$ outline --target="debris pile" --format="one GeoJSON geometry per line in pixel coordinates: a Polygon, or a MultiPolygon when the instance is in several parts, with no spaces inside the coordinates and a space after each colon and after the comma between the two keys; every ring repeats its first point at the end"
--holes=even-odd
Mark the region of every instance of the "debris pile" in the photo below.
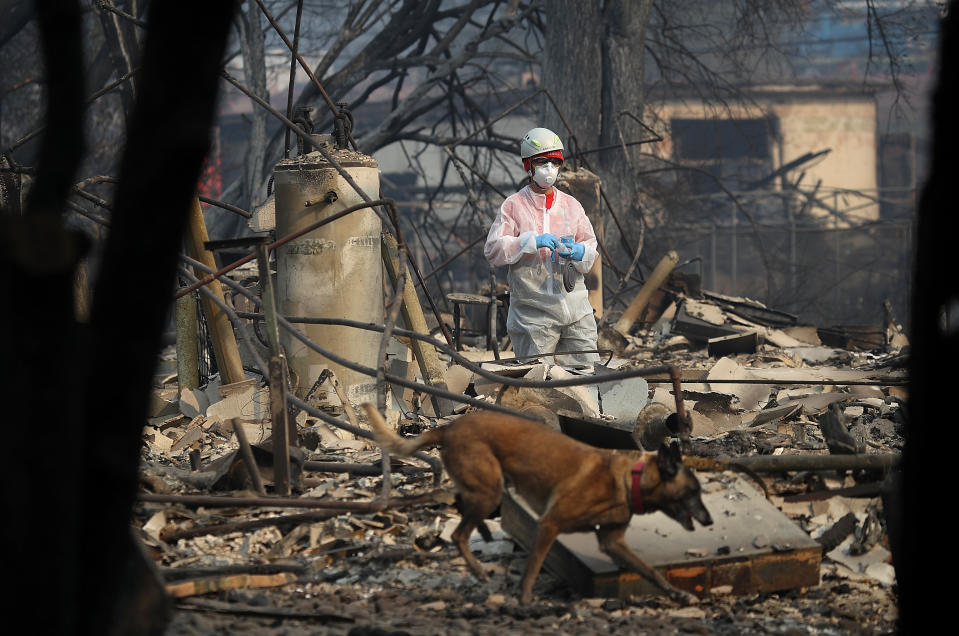
{"type": "MultiPolygon", "coordinates": [[[[894,575],[883,496],[887,476],[902,449],[906,421],[904,361],[909,349],[893,320],[875,342],[873,332],[809,327],[753,301],[703,292],[699,298],[660,292],[639,322],[647,328],[617,336],[614,354],[597,374],[666,364],[681,369],[681,402],[692,423],[689,457],[727,463],[705,479],[714,490],[741,476],[733,470],[743,465],[761,480],[771,503],[822,548],[819,585],[774,593],[733,594],[733,586],[713,585],[700,606],[681,608],[662,597],[589,598],[580,596],[569,582],[546,569],[537,581],[533,606],[519,606],[514,593],[526,561],[520,540],[491,518],[492,542],[484,542],[476,532],[469,542],[491,575],[487,583],[478,583],[452,548],[450,536],[459,519],[448,478],[435,490],[433,471],[418,459],[392,459],[388,500],[384,499],[380,450],[376,446],[294,408],[298,437],[293,454],[293,497],[273,500],[257,492],[243,459],[235,427],[242,426],[267,493],[271,492],[273,455],[268,388],[256,378],[224,390],[214,380],[200,390],[179,389],[172,368],[173,352],[165,353],[142,448],[142,492],[134,524],[180,609],[175,622],[182,634],[230,625],[230,621],[261,620],[261,629],[275,623],[322,622],[335,634],[370,625],[413,633],[453,629],[521,629],[532,632],[608,630],[611,624],[681,630],[706,625],[715,632],[809,626],[810,615],[819,629],[889,631],[895,623],[894,575]]],[[[678,403],[666,374],[560,388],[511,387],[452,362],[446,385],[472,398],[534,415],[573,436],[611,447],[636,448],[672,434],[665,422],[678,403]]],[[[466,342],[462,354],[493,375],[551,381],[587,375],[593,370],[569,369],[542,362],[489,361],[489,352],[466,342]]],[[[421,394],[394,385],[388,415],[401,433],[417,433],[475,408],[461,408],[447,418],[436,417],[421,394]]],[[[347,422],[347,415],[333,390],[313,394],[313,404],[347,422]]],[[[783,550],[771,536],[749,538],[756,548],[783,550]]],[[[691,549],[686,556],[706,558],[691,549]]]]}

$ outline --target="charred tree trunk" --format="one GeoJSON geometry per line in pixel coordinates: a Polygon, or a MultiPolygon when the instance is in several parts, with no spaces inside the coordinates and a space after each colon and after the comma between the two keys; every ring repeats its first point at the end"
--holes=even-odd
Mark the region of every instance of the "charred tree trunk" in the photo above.
{"type": "MultiPolygon", "coordinates": [[[[638,157],[641,147],[623,145],[649,136],[637,121],[642,121],[644,101],[644,64],[646,31],[652,0],[611,0],[604,3],[573,0],[558,0],[550,3],[546,21],[545,54],[543,62],[543,86],[550,91],[575,135],[572,150],[589,150],[610,146],[615,148],[585,155],[588,166],[602,179],[602,190],[627,233],[642,221],[642,212],[637,199],[638,157]]],[[[544,108],[543,123],[567,139],[571,138],[558,114],[547,101],[544,108]]],[[[606,223],[606,245],[614,245],[617,240],[615,224],[606,223]]]]}
{"type": "MultiPolygon", "coordinates": [[[[247,85],[253,93],[269,102],[269,95],[267,91],[264,46],[264,33],[262,27],[261,12],[255,0],[247,0],[245,10],[237,14],[237,23],[247,85]]],[[[251,122],[247,142],[248,151],[245,157],[243,191],[243,206],[250,211],[265,201],[264,183],[266,144],[267,111],[252,102],[251,122]]]]}
{"type": "MultiPolygon", "coordinates": [[[[129,73],[137,66],[140,53],[140,43],[138,39],[139,28],[129,20],[101,7],[99,15],[102,30],[114,72],[117,78],[129,73]]],[[[117,89],[120,93],[125,119],[128,120],[132,113],[137,97],[135,76],[131,78],[117,89]]],[[[138,16],[142,3],[137,0],[130,0],[126,2],[121,2],[118,8],[130,15],[138,16]]],[[[117,7],[113,0],[101,0],[102,4],[112,7],[117,7]]]]}
{"type": "Polygon", "coordinates": [[[900,634],[915,633],[949,615],[953,598],[950,568],[936,567],[943,549],[936,536],[930,513],[949,514],[952,494],[943,499],[943,486],[953,483],[954,451],[949,443],[951,411],[948,397],[954,393],[959,374],[955,365],[959,355],[959,320],[956,309],[959,304],[959,281],[955,273],[955,238],[959,232],[959,221],[955,213],[955,176],[958,169],[959,123],[954,115],[959,107],[959,2],[952,0],[941,30],[938,80],[932,99],[932,146],[930,174],[919,201],[913,282],[909,401],[909,425],[904,452],[901,488],[893,488],[885,500],[900,603],[900,634]]]}
{"type": "Polygon", "coordinates": [[[208,148],[219,75],[234,5],[233,0],[212,0],[192,6],[188,20],[173,2],[152,4],[139,88],[142,95],[130,117],[118,188],[89,323],[80,326],[74,316],[73,277],[85,247],[82,233],[67,229],[63,213],[66,197],[83,154],[83,78],[79,7],[76,2],[37,1],[49,91],[46,124],[36,179],[24,217],[0,217],[0,293],[11,309],[0,313],[0,330],[8,337],[1,350],[0,382],[14,398],[6,410],[7,436],[0,448],[2,501],[9,523],[0,524],[5,570],[18,579],[3,595],[4,614],[28,617],[31,632],[64,634],[164,633],[165,594],[131,532],[131,517],[136,496],[141,438],[161,336],[172,301],[178,250],[204,154],[208,148]],[[95,398],[109,385],[112,404],[95,398]]]}

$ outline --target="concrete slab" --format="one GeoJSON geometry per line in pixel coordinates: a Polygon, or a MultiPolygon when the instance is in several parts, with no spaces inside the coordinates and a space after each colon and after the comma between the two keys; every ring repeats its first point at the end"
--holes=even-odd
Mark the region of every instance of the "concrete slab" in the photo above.
{"type": "MultiPolygon", "coordinates": [[[[636,553],[659,571],[676,587],[700,595],[708,594],[713,587],[730,586],[733,594],[779,591],[818,585],[822,548],[744,479],[731,473],[701,475],[704,490],[703,501],[715,521],[713,525],[688,532],[662,513],[634,516],[626,535],[627,542],[636,553]]],[[[574,533],[559,536],[547,556],[544,567],[588,597],[624,597],[630,594],[655,594],[659,591],[636,573],[621,570],[599,549],[593,533],[574,533]]],[[[502,526],[528,551],[536,533],[536,516],[516,493],[507,493],[502,504],[502,526]]]]}
{"type": "MultiPolygon", "coordinates": [[[[599,404],[599,394],[597,385],[586,385],[554,388],[554,390],[572,398],[580,405],[583,414],[588,417],[597,417],[600,415],[599,404]]],[[[576,377],[580,377],[581,374],[575,374],[558,365],[549,366],[549,379],[554,380],[562,380],[576,377]]]]}
{"type": "MultiPolygon", "coordinates": [[[[710,385],[710,389],[717,392],[732,394],[738,399],[737,408],[746,411],[753,411],[764,407],[769,400],[769,395],[772,387],[770,385],[714,383],[710,385]]],[[[760,379],[753,369],[748,369],[741,366],[731,358],[721,358],[711,368],[707,376],[707,380],[736,380],[745,379],[749,380],[760,379]]]]}
{"type": "MultiPolygon", "coordinates": [[[[600,408],[601,413],[618,421],[635,423],[636,418],[648,402],[649,386],[646,380],[641,377],[634,377],[613,382],[597,383],[600,408]]],[[[595,375],[600,376],[615,372],[598,364],[595,367],[595,375]]]]}

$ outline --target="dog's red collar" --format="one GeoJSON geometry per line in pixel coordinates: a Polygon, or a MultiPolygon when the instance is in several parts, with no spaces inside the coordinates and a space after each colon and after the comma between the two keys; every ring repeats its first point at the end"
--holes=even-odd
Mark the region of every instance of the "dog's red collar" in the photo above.
{"type": "Polygon", "coordinates": [[[632,509],[634,514],[640,514],[644,513],[644,508],[641,489],[641,481],[645,463],[644,461],[638,461],[631,470],[632,476],[631,499],[632,509]]]}

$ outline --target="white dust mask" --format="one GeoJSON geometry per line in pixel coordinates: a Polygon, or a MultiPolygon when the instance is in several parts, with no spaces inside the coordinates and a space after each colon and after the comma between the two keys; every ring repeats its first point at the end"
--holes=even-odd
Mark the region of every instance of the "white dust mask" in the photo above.
{"type": "Polygon", "coordinates": [[[532,177],[534,183],[541,188],[545,189],[553,185],[558,175],[559,169],[554,163],[549,162],[535,168],[532,177]]]}

